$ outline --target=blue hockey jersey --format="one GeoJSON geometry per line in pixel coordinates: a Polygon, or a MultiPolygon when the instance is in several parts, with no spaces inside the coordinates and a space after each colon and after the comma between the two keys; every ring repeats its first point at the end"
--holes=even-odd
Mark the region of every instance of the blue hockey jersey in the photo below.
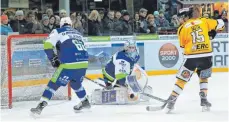
{"type": "Polygon", "coordinates": [[[115,53],[105,67],[105,68],[102,69],[103,74],[111,81],[114,81],[114,79],[119,80],[124,78],[128,75],[130,75],[134,67],[134,64],[137,63],[140,57],[139,55],[135,55],[137,56],[133,59],[129,57],[125,51],[120,51],[116,53],[115,53]]]}
{"type": "Polygon", "coordinates": [[[58,57],[62,65],[63,64],[72,64],[81,63],[83,62],[88,64],[88,53],[86,49],[84,44],[82,35],[76,30],[72,28],[69,26],[64,26],[64,27],[56,29],[53,30],[50,34],[47,39],[44,43],[44,48],[45,52],[47,55],[49,60],[51,60],[55,54],[54,51],[54,47],[56,47],[58,57]]]}

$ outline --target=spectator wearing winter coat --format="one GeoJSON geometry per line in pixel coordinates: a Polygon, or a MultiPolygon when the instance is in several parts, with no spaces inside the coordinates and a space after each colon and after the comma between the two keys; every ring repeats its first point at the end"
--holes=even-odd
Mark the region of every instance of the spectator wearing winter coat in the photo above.
{"type": "Polygon", "coordinates": [[[137,13],[136,14],[135,12],[133,25],[134,29],[133,29],[135,33],[140,33],[140,23],[141,25],[139,18],[139,14],[137,13]]]}
{"type": "Polygon", "coordinates": [[[8,23],[8,16],[6,15],[2,15],[1,18],[1,28],[0,26],[1,35],[8,35],[8,33],[13,32],[13,31],[9,24],[8,23]]]}
{"type": "Polygon", "coordinates": [[[55,15],[56,21],[55,22],[56,28],[60,28],[60,17],[57,15],[55,15]]]}
{"type": "Polygon", "coordinates": [[[128,12],[126,10],[124,13],[123,11],[122,20],[123,21],[121,21],[119,26],[116,27],[116,30],[120,32],[120,35],[132,35],[133,33],[132,26],[130,20],[130,16],[128,12]]]}
{"type": "Polygon", "coordinates": [[[222,21],[223,20],[225,24],[225,30],[224,28],[223,32],[228,33],[228,16],[226,11],[223,11],[221,17],[222,21]]]}
{"type": "Polygon", "coordinates": [[[51,30],[49,27],[49,17],[47,16],[43,16],[42,21],[42,26],[44,35],[45,34],[50,34],[51,30]]]}
{"type": "Polygon", "coordinates": [[[21,10],[17,10],[19,11],[16,11],[15,15],[16,19],[15,20],[11,20],[10,23],[11,28],[12,26],[13,32],[19,32],[19,34],[23,34],[24,32],[24,28],[27,23],[27,22],[24,18],[24,12],[21,10]]]}
{"type": "Polygon", "coordinates": [[[108,35],[106,36],[111,35],[119,35],[119,31],[118,33],[115,29],[117,25],[115,21],[114,20],[114,11],[109,11],[107,15],[107,17],[105,17],[104,22],[104,27],[103,25],[104,29],[104,34],[102,35],[108,35]]]}
{"type": "Polygon", "coordinates": [[[49,27],[51,31],[52,31],[52,30],[57,28],[56,25],[56,20],[55,15],[51,15],[49,18],[49,27]]]}
{"type": "Polygon", "coordinates": [[[100,36],[102,35],[101,30],[101,19],[99,14],[97,10],[92,10],[88,18],[88,35],[93,36],[100,36]]]}
{"type": "Polygon", "coordinates": [[[27,24],[25,25],[24,32],[26,34],[42,34],[43,32],[42,25],[36,20],[35,13],[33,11],[29,11],[27,14],[27,24]]]}
{"type": "Polygon", "coordinates": [[[146,22],[146,17],[148,10],[144,9],[146,8],[141,8],[139,11],[140,26],[140,33],[148,33],[151,31],[148,29],[147,20],[146,22]]]}
{"type": "Polygon", "coordinates": [[[160,12],[159,15],[159,26],[157,27],[166,27],[164,28],[169,27],[169,21],[167,20],[166,19],[164,16],[163,12],[160,12]]]}
{"type": "Polygon", "coordinates": [[[151,14],[149,14],[146,19],[148,24],[148,29],[151,31],[148,33],[157,33],[157,27],[154,20],[154,16],[151,14]]]}

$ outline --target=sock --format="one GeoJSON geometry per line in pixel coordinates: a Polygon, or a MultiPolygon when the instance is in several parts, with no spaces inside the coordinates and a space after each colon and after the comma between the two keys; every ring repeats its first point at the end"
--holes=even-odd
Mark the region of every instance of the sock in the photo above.
{"type": "Polygon", "coordinates": [[[80,82],[75,81],[71,81],[70,84],[71,88],[73,89],[80,100],[82,101],[86,99],[86,92],[84,88],[80,82]]]}
{"type": "Polygon", "coordinates": [[[183,91],[184,87],[187,82],[183,80],[179,79],[178,78],[175,84],[174,88],[171,95],[176,96],[174,97],[178,97],[181,93],[183,91]]]}
{"type": "Polygon", "coordinates": [[[47,102],[51,99],[55,92],[60,86],[59,86],[55,83],[50,80],[44,92],[43,93],[42,97],[41,97],[40,101],[46,101],[47,102]]]}
{"type": "Polygon", "coordinates": [[[207,96],[208,86],[208,79],[200,79],[202,78],[199,79],[200,83],[200,91],[202,91],[206,94],[204,95],[207,96]]]}

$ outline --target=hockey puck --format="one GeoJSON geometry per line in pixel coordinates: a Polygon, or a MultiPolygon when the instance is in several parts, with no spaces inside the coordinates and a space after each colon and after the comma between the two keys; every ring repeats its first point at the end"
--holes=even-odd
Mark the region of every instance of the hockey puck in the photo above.
{"type": "Polygon", "coordinates": [[[130,94],[130,98],[132,99],[136,96],[134,94],[130,94]]]}

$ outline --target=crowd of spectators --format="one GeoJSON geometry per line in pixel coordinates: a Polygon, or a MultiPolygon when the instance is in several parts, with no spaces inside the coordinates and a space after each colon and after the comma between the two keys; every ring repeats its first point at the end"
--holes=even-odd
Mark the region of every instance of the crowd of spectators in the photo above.
{"type": "MultiPolygon", "coordinates": [[[[89,12],[74,12],[69,15],[73,23],[73,27],[80,32],[85,35],[92,36],[106,36],[111,35],[115,36],[120,35],[147,34],[153,34],[157,33],[162,34],[169,31],[173,32],[174,35],[177,29],[180,25],[177,15],[173,15],[172,17],[166,18],[163,10],[157,11],[152,12],[154,13],[148,13],[146,9],[142,8],[132,16],[127,10],[117,11],[101,11],[93,10],[89,12]]],[[[40,18],[38,15],[38,9],[28,10],[29,11],[18,10],[11,15],[4,11],[1,15],[1,35],[6,35],[11,32],[17,32],[20,34],[49,34],[53,29],[58,28],[60,23],[60,19],[67,16],[66,10],[60,10],[59,15],[55,15],[52,9],[47,9],[46,12],[42,13],[40,18]]],[[[228,32],[227,28],[228,22],[227,16],[227,12],[223,11],[221,14],[216,10],[213,17],[210,17],[208,13],[203,13],[203,17],[217,19],[221,18],[224,20],[226,27],[225,32],[228,32]]]]}

